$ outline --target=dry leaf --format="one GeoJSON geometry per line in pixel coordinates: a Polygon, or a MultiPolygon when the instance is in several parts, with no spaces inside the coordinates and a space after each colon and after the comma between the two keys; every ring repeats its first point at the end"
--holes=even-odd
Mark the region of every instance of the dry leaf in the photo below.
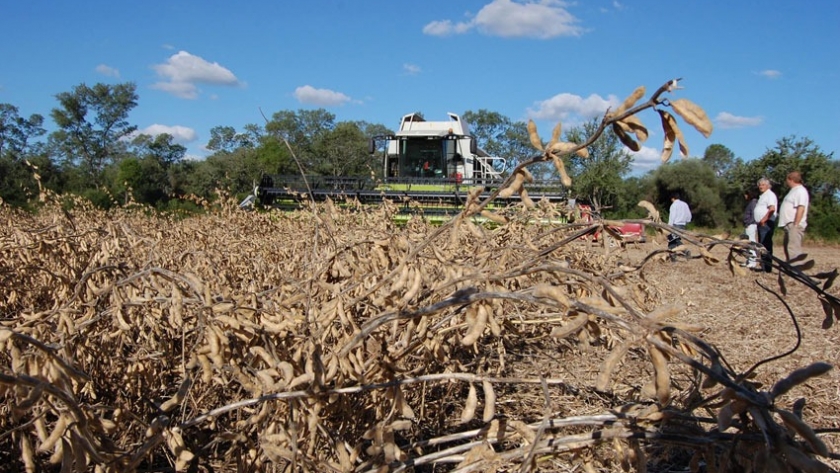
{"type": "Polygon", "coordinates": [[[624,145],[633,151],[636,152],[640,151],[641,148],[638,142],[637,142],[626,133],[619,124],[613,122],[612,127],[613,131],[624,145]]]}
{"type": "Polygon", "coordinates": [[[527,126],[528,133],[531,144],[533,147],[540,151],[543,151],[543,145],[541,140],[537,131],[537,127],[535,123],[532,119],[529,119],[527,126]]]}
{"type": "Polygon", "coordinates": [[[702,108],[687,99],[683,98],[669,101],[670,105],[676,113],[705,137],[708,138],[711,134],[713,130],[713,124],[702,108]]]}

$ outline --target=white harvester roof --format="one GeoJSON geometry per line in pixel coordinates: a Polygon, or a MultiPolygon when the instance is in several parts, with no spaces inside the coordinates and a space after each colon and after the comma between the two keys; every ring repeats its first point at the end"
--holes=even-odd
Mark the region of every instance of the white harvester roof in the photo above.
{"type": "Polygon", "coordinates": [[[448,113],[449,121],[427,121],[423,119],[416,114],[410,114],[403,116],[397,136],[444,136],[448,134],[467,135],[469,132],[467,124],[462,121],[458,115],[450,112],[448,113]]]}

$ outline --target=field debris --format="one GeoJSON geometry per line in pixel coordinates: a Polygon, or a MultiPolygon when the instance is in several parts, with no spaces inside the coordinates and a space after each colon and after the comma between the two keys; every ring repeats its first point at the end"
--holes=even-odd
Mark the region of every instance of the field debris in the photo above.
{"type": "MultiPolygon", "coordinates": [[[[350,209],[328,203],[292,213],[238,211],[234,201],[209,207],[203,215],[184,218],[154,215],[141,208],[97,209],[82,201],[47,201],[36,215],[0,206],[0,411],[0,458],[19,470],[106,471],[345,471],[566,471],[568,465],[586,463],[592,470],[657,471],[676,464],[702,471],[826,471],[837,456],[818,419],[801,415],[808,395],[791,403],[790,394],[833,371],[828,363],[813,359],[767,388],[752,381],[766,364],[741,373],[728,363],[724,353],[703,338],[702,328],[681,320],[684,307],[662,303],[663,293],[644,276],[652,265],[662,264],[663,249],[632,263],[619,251],[605,253],[579,238],[580,225],[543,226],[519,217],[516,212],[539,213],[541,208],[512,210],[504,223],[486,227],[460,216],[444,226],[431,226],[418,215],[402,227],[394,223],[395,205],[350,209]]],[[[788,266],[789,277],[831,306],[837,302],[826,286],[788,266]]],[[[741,243],[687,234],[687,244],[739,254],[741,243]]],[[[708,270],[733,277],[727,264],[712,261],[708,270]]]]}

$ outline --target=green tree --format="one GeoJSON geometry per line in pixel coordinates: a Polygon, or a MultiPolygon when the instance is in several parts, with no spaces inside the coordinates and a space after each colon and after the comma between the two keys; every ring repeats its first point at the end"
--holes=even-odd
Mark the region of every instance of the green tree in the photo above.
{"type": "Polygon", "coordinates": [[[112,194],[122,199],[122,203],[127,203],[132,199],[137,202],[154,206],[158,205],[169,199],[167,193],[171,186],[167,177],[167,172],[158,160],[152,156],[137,157],[133,156],[128,156],[116,163],[109,171],[113,176],[112,194]]]}
{"type": "Polygon", "coordinates": [[[219,126],[213,127],[210,131],[211,137],[207,145],[207,148],[214,151],[220,151],[229,153],[241,148],[253,149],[257,147],[262,136],[262,130],[256,125],[248,124],[244,133],[237,133],[234,127],[228,126],[219,126]]]}
{"type": "Polygon", "coordinates": [[[261,173],[272,174],[297,174],[299,171],[288,147],[278,137],[271,135],[265,135],[260,140],[260,144],[254,151],[257,164],[261,173]]]}
{"type": "Polygon", "coordinates": [[[186,153],[186,147],[176,143],[171,135],[165,133],[154,136],[142,134],[133,137],[127,154],[106,170],[111,186],[111,193],[127,202],[131,196],[138,202],[155,206],[163,205],[172,195],[176,194],[180,184],[175,169],[183,160],[186,153]]]}
{"type": "Polygon", "coordinates": [[[282,111],[274,113],[271,120],[265,126],[266,132],[287,141],[292,148],[306,173],[312,173],[318,166],[319,157],[313,148],[315,142],[324,134],[335,128],[335,115],[323,109],[314,110],[282,111]]]}
{"type": "Polygon", "coordinates": [[[381,167],[372,163],[368,150],[368,138],[363,131],[359,123],[353,122],[340,122],[331,130],[319,134],[312,146],[312,150],[318,158],[314,170],[316,174],[336,176],[361,176],[368,175],[372,169],[381,167]]]}
{"type": "Polygon", "coordinates": [[[134,154],[144,158],[150,158],[158,162],[162,168],[166,169],[182,161],[185,155],[187,150],[185,146],[175,143],[173,136],[165,133],[153,136],[142,134],[135,137],[131,142],[134,154]]]}
{"type": "Polygon", "coordinates": [[[18,108],[10,104],[2,103],[0,106],[0,157],[8,158],[14,162],[25,156],[31,149],[30,139],[42,136],[45,132],[43,125],[43,116],[36,114],[32,114],[28,119],[19,116],[18,108]]]}
{"type": "Polygon", "coordinates": [[[125,145],[121,140],[134,132],[138,128],[128,123],[128,114],[137,104],[138,97],[135,91],[136,87],[134,83],[124,83],[111,86],[99,83],[90,88],[83,83],[73,88],[71,92],[59,93],[56,97],[60,106],[52,110],[51,115],[59,129],[50,135],[51,145],[54,151],[66,165],[78,166],[87,185],[94,184],[101,184],[103,171],[106,166],[113,163],[124,151],[125,145]]]}
{"type": "Polygon", "coordinates": [[[663,211],[663,221],[670,204],[670,197],[673,192],[678,192],[683,200],[688,203],[693,215],[692,222],[696,225],[704,227],[715,228],[726,225],[728,221],[726,209],[721,198],[721,181],[716,175],[715,170],[707,163],[697,158],[687,158],[661,165],[654,173],[654,184],[656,191],[656,202],[663,211]]]}
{"type": "Polygon", "coordinates": [[[13,205],[20,206],[25,205],[29,198],[38,191],[37,183],[34,177],[37,172],[41,172],[36,169],[35,157],[38,156],[39,146],[30,140],[44,134],[42,115],[34,114],[27,118],[19,116],[18,108],[10,104],[2,103],[0,107],[0,197],[3,201],[13,205]]]}
{"type": "Polygon", "coordinates": [[[470,111],[464,112],[460,117],[470,125],[470,133],[476,138],[478,146],[490,155],[500,157],[505,159],[504,169],[498,169],[502,171],[508,171],[514,168],[518,163],[534,154],[535,150],[531,147],[527,130],[527,124],[523,122],[514,122],[507,117],[496,112],[481,109],[476,112],[470,111]]]}
{"type": "Polygon", "coordinates": [[[507,117],[495,112],[481,109],[476,112],[468,111],[464,112],[461,117],[465,122],[469,124],[469,133],[477,139],[477,144],[490,155],[495,156],[507,156],[509,151],[506,144],[505,135],[512,125],[511,120],[507,117]]]}
{"type": "Polygon", "coordinates": [[[638,206],[638,203],[643,200],[650,202],[656,202],[656,189],[653,177],[653,172],[649,172],[642,176],[632,176],[624,179],[618,189],[618,194],[616,199],[616,203],[613,207],[612,212],[616,218],[646,218],[648,215],[648,211],[638,206]]]}
{"type": "Polygon", "coordinates": [[[736,159],[734,153],[728,148],[721,144],[712,144],[706,148],[702,160],[710,166],[718,177],[722,177],[728,175],[731,169],[736,163],[736,159]]]}

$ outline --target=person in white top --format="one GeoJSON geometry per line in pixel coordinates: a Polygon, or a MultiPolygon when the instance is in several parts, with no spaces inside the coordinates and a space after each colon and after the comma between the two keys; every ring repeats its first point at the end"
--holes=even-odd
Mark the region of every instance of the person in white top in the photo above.
{"type": "Polygon", "coordinates": [[[754,212],[754,216],[758,227],[758,242],[763,245],[766,251],[762,253],[760,270],[767,272],[772,272],[773,242],[773,235],[776,224],[778,201],[776,195],[771,189],[771,184],[769,179],[762,177],[757,183],[760,195],[754,212]]]}
{"type": "MultiPolygon", "coordinates": [[[[690,209],[687,203],[681,200],[679,193],[674,192],[671,196],[671,205],[669,209],[668,225],[684,230],[687,224],[691,222],[692,216],[690,209]]],[[[673,249],[682,245],[682,241],[678,233],[672,233],[668,235],[668,248],[673,249]]],[[[673,253],[670,256],[671,261],[676,261],[677,254],[673,253]]],[[[690,257],[690,252],[687,250],[683,252],[683,256],[690,257]]]]}
{"type": "Polygon", "coordinates": [[[786,259],[790,261],[801,259],[802,251],[802,242],[807,222],[807,216],[809,205],[809,195],[807,190],[802,184],[801,172],[793,171],[786,176],[786,183],[790,189],[784,198],[779,209],[779,226],[783,228],[785,232],[784,244],[786,259]]]}
{"type": "Polygon", "coordinates": [[[687,203],[681,200],[679,194],[675,193],[671,197],[671,201],[672,203],[669,209],[668,225],[670,225],[681,229],[685,229],[687,224],[691,222],[692,218],[692,214],[687,203]]]}

